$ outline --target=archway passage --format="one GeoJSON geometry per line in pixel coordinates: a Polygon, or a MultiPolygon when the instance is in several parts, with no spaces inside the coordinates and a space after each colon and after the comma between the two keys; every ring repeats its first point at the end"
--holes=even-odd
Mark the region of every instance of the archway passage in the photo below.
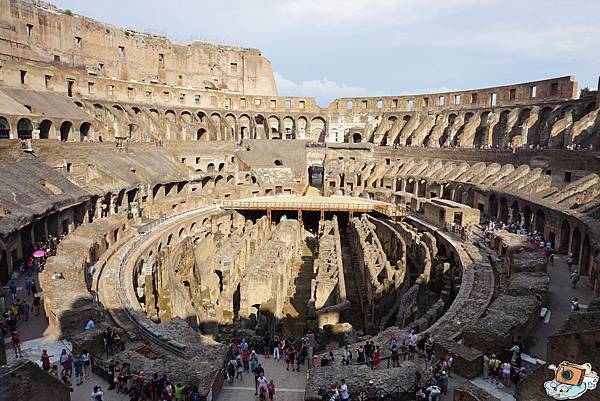
{"type": "Polygon", "coordinates": [[[205,139],[206,129],[202,128],[199,128],[196,134],[196,140],[200,141],[205,139]]]}
{"type": "Polygon", "coordinates": [[[60,137],[61,141],[68,141],[70,133],[72,127],[72,123],[70,121],[66,121],[61,124],[60,129],[60,137]]]}
{"type": "Polygon", "coordinates": [[[0,139],[8,139],[10,135],[10,126],[6,118],[0,116],[0,139]]]}
{"type": "Polygon", "coordinates": [[[40,124],[39,128],[40,132],[39,137],[41,139],[48,139],[52,123],[50,120],[43,120],[40,124]]]}
{"type": "Polygon", "coordinates": [[[536,213],[535,218],[535,228],[538,233],[542,234],[542,236],[544,235],[545,225],[545,216],[543,211],[539,209],[536,213]]]}
{"type": "Polygon", "coordinates": [[[352,142],[355,143],[361,143],[362,141],[362,135],[359,133],[354,133],[352,138],[352,142]]]}
{"type": "Polygon", "coordinates": [[[560,236],[560,243],[558,248],[558,252],[564,254],[568,253],[570,240],[570,236],[571,228],[570,223],[566,220],[562,223],[561,227],[560,236]]]}
{"type": "Polygon", "coordinates": [[[88,122],[84,122],[80,127],[80,141],[83,142],[88,138],[89,131],[91,127],[91,124],[88,122]]]}
{"type": "Polygon", "coordinates": [[[489,198],[489,211],[490,217],[495,218],[498,216],[498,204],[496,196],[493,193],[489,198]]]}
{"type": "Polygon", "coordinates": [[[32,138],[32,134],[33,128],[31,121],[28,119],[24,118],[20,120],[19,120],[17,125],[18,137],[20,139],[30,139],[32,138]]]}

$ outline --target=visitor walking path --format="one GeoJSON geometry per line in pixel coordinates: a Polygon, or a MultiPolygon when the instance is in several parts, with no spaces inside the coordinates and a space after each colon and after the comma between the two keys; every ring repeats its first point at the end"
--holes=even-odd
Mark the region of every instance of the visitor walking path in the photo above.
{"type": "MultiPolygon", "coordinates": [[[[307,371],[306,364],[302,367],[300,372],[287,371],[285,363],[282,359],[278,361],[272,359],[266,359],[260,355],[259,360],[265,371],[265,377],[269,380],[273,379],[276,389],[274,398],[278,401],[300,401],[304,400],[304,394],[307,376],[307,371]]],[[[217,401],[251,401],[259,398],[254,396],[255,392],[254,383],[254,373],[243,373],[243,381],[235,380],[233,384],[225,383],[217,401]]]]}

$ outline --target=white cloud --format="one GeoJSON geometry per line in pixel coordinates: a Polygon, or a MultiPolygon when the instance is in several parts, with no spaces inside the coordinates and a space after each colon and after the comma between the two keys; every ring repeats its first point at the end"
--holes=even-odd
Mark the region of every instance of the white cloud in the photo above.
{"type": "Polygon", "coordinates": [[[378,94],[365,88],[351,86],[326,79],[310,80],[299,82],[295,82],[282,76],[280,73],[274,72],[279,94],[283,96],[293,96],[314,97],[320,105],[324,107],[328,106],[330,102],[337,98],[346,97],[375,96],[378,94]]]}

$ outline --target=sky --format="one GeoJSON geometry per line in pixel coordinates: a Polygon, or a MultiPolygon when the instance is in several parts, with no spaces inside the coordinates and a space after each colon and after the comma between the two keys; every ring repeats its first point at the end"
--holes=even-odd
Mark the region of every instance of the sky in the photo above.
{"type": "Polygon", "coordinates": [[[597,88],[600,71],[600,0],[256,0],[105,0],[101,2],[86,0],[49,0],[59,7],[108,23],[137,30],[163,34],[180,43],[199,40],[257,48],[271,61],[280,96],[313,96],[322,107],[339,97],[398,95],[481,88],[572,75],[577,77],[580,87],[597,88]]]}

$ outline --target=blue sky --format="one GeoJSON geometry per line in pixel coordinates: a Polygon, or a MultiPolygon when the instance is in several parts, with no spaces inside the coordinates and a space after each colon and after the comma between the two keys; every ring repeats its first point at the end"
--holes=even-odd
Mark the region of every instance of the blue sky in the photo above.
{"type": "Polygon", "coordinates": [[[52,0],[57,6],[105,22],[134,29],[164,34],[178,42],[201,40],[260,48],[272,63],[281,96],[315,96],[320,105],[325,106],[336,97],[394,95],[486,87],[575,74],[581,87],[596,88],[600,71],[600,1],[596,0],[244,0],[105,0],[101,2],[76,0],[52,0]]]}

